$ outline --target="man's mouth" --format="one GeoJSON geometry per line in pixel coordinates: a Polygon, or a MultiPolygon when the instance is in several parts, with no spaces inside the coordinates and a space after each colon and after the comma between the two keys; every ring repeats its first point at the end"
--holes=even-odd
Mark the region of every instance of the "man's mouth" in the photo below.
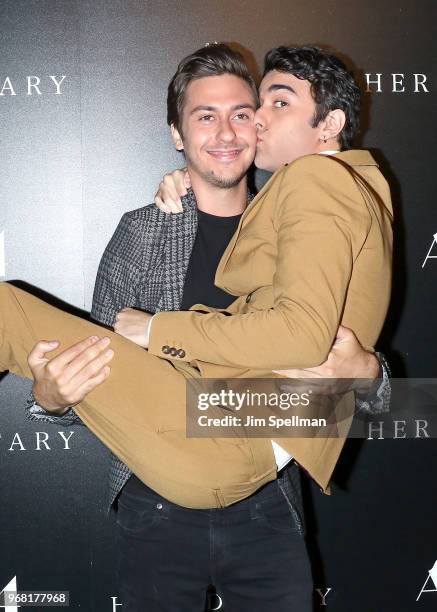
{"type": "Polygon", "coordinates": [[[207,150],[208,154],[220,161],[226,162],[230,162],[234,160],[239,156],[243,149],[227,149],[225,150],[207,150]]]}

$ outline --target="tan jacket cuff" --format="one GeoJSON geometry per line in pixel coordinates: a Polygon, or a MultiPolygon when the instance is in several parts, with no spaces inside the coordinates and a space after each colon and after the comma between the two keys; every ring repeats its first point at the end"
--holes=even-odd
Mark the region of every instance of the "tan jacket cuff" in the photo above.
{"type": "Polygon", "coordinates": [[[153,324],[149,329],[149,352],[159,357],[171,360],[180,361],[190,361],[194,359],[192,348],[184,337],[183,331],[189,324],[189,320],[192,315],[190,312],[173,312],[160,312],[153,316],[153,324]]]}

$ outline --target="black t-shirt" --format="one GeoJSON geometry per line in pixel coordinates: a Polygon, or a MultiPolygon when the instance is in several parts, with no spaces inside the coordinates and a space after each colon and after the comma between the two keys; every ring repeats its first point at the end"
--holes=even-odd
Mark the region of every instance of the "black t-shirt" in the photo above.
{"type": "Polygon", "coordinates": [[[200,303],[217,308],[227,308],[236,298],[226,293],[214,285],[215,274],[221,258],[230,240],[237,228],[241,215],[226,217],[217,216],[198,210],[198,228],[186,275],[181,306],[181,310],[187,310],[196,303],[200,303]]]}

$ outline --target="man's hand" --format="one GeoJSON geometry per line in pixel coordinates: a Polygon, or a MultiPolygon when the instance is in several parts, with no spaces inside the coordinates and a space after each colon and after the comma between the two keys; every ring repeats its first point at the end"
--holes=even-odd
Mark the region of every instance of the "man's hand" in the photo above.
{"type": "MultiPolygon", "coordinates": [[[[341,393],[347,390],[344,386],[349,384],[343,379],[351,379],[351,386],[362,393],[369,389],[371,385],[370,381],[378,377],[380,364],[374,353],[365,350],[360,343],[352,330],[340,325],[336,340],[325,362],[317,367],[301,369],[296,368],[287,370],[275,370],[274,372],[290,378],[309,379],[333,379],[332,384],[324,383],[324,391],[320,388],[319,393],[341,393]],[[366,379],[361,382],[354,379],[366,379]]],[[[316,384],[315,390],[318,388],[316,384]]]]}
{"type": "Polygon", "coordinates": [[[63,415],[67,408],[77,404],[91,391],[109,377],[110,369],[108,365],[114,354],[112,350],[107,348],[110,342],[109,338],[100,338],[96,336],[92,336],[70,347],[51,359],[45,356],[59,346],[58,341],[41,341],[37,343],[28,356],[28,363],[34,377],[33,394],[37,403],[47,411],[63,415]]]}
{"type": "Polygon", "coordinates": [[[142,311],[130,308],[123,308],[116,316],[116,321],[114,327],[114,331],[118,334],[128,339],[144,348],[148,348],[149,330],[150,321],[153,315],[142,311]]]}
{"type": "Polygon", "coordinates": [[[187,190],[191,185],[189,174],[187,168],[180,170],[176,170],[165,175],[160,183],[159,187],[154,200],[157,207],[164,212],[171,214],[183,212],[181,197],[187,194],[187,190]]]}

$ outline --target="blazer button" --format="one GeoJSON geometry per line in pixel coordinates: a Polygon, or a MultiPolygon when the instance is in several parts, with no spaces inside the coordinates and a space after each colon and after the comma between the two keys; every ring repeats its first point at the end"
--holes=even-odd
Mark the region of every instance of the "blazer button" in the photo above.
{"type": "Polygon", "coordinates": [[[171,347],[170,353],[172,357],[177,356],[178,352],[178,351],[175,347],[171,347]]]}
{"type": "Polygon", "coordinates": [[[177,355],[181,358],[185,357],[186,353],[183,349],[180,349],[177,351],[177,355]]]}
{"type": "Polygon", "coordinates": [[[251,295],[253,294],[248,294],[246,298],[245,302],[248,303],[251,301],[251,295]]]}
{"type": "Polygon", "coordinates": [[[162,347],[162,352],[165,354],[169,354],[171,350],[169,346],[167,345],[166,345],[162,347]]]}

